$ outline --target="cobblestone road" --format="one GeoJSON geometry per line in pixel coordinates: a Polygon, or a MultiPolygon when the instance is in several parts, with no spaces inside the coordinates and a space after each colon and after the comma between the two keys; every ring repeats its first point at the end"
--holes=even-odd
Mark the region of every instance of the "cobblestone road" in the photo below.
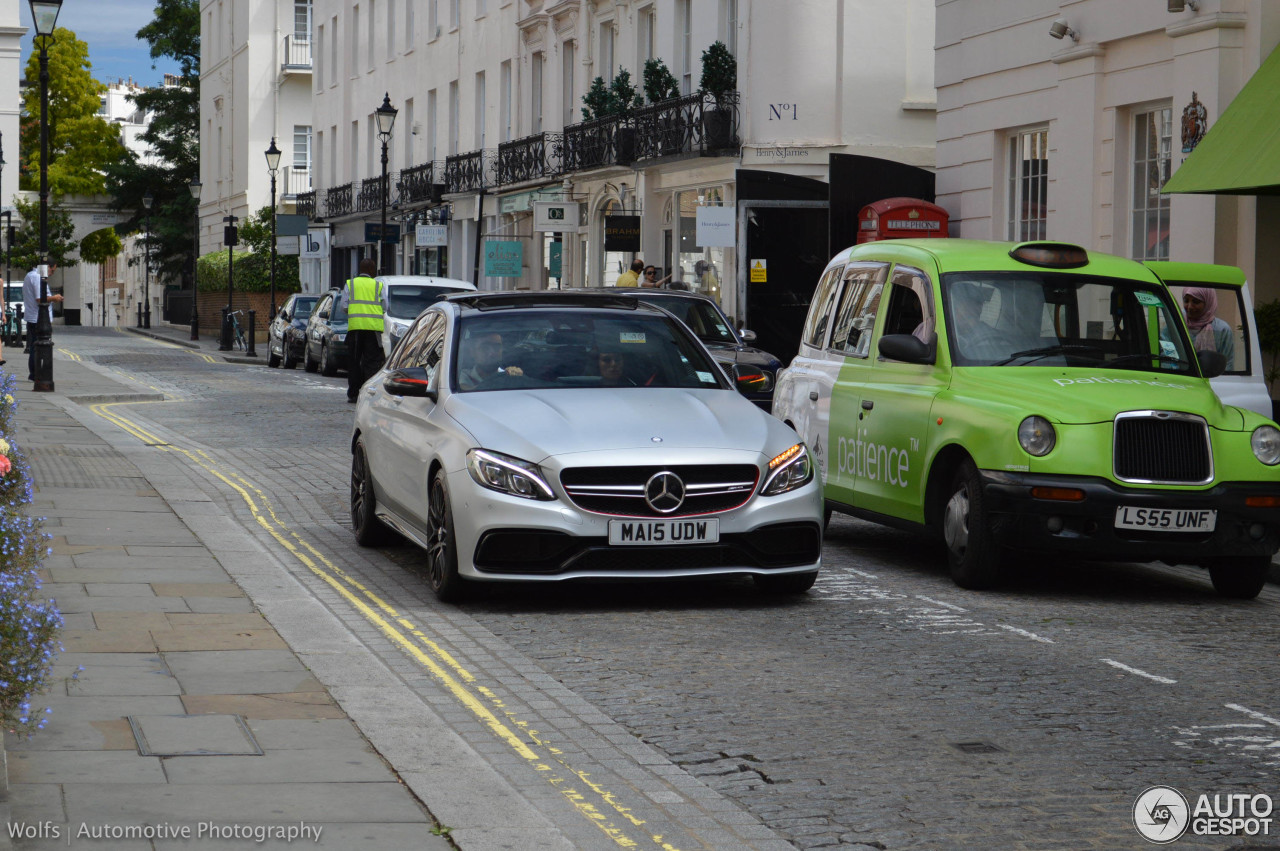
{"type": "MultiPolygon", "coordinates": [[[[58,343],[111,375],[130,376],[172,400],[133,413],[190,439],[261,487],[289,522],[406,610],[444,618],[500,660],[506,648],[537,665],[509,697],[538,712],[538,696],[520,691],[543,674],[750,812],[798,848],[1144,848],[1131,822],[1134,798],[1148,786],[1166,783],[1187,795],[1243,793],[1280,797],[1280,630],[1274,586],[1253,602],[1222,601],[1199,571],[1151,566],[1035,562],[1009,587],[993,593],[963,592],[948,580],[938,552],[918,537],[842,518],[833,523],[824,552],[824,572],[807,598],[779,601],[759,596],[748,582],[497,589],[457,608],[437,606],[414,575],[421,555],[411,547],[390,548],[371,558],[357,550],[345,529],[350,410],[343,402],[346,379],[212,363],[151,341],[87,330],[62,336],[58,343]]],[[[1187,837],[1178,848],[1278,847],[1272,839],[1187,837]]],[[[557,715],[545,707],[542,722],[556,724],[557,715]]]]}

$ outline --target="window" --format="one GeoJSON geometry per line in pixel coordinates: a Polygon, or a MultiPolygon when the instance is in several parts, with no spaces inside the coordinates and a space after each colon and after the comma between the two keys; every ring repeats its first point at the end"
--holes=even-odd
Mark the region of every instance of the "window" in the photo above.
{"type": "Polygon", "coordinates": [[[457,81],[452,81],[449,87],[449,102],[448,106],[449,114],[448,118],[449,126],[448,155],[455,155],[459,153],[459,90],[457,81]]]}
{"type": "Polygon", "coordinates": [[[395,15],[395,0],[388,0],[386,6],[387,28],[386,49],[387,59],[395,55],[396,18],[395,15]]]}
{"type": "Polygon", "coordinates": [[[639,64],[642,72],[644,63],[654,58],[655,52],[656,22],[656,12],[650,7],[641,11],[638,17],[637,27],[638,31],[638,48],[639,64]]]}
{"type": "Polygon", "coordinates": [[[679,58],[681,93],[686,96],[693,91],[692,72],[693,59],[692,54],[692,31],[691,10],[692,0],[677,0],[676,8],[677,22],[677,43],[679,58]]]}
{"type": "Polygon", "coordinates": [[[359,66],[359,58],[357,54],[361,43],[359,34],[360,26],[360,7],[357,5],[352,7],[351,18],[351,38],[350,42],[351,48],[348,52],[347,59],[348,64],[346,77],[350,79],[357,73],[359,66]]]}
{"type": "Polygon", "coordinates": [[[864,357],[868,356],[870,343],[887,268],[884,264],[864,265],[850,265],[843,273],[846,284],[835,322],[834,330],[829,348],[850,355],[864,357]]]}
{"type": "Polygon", "coordinates": [[[1172,109],[1167,106],[1134,114],[1132,175],[1133,179],[1132,224],[1132,258],[1139,260],[1169,259],[1170,197],[1159,192],[1170,176],[1172,144],[1172,109]]]}
{"type": "Polygon", "coordinates": [[[935,328],[932,291],[927,276],[920,270],[904,266],[896,266],[892,277],[889,304],[887,308],[883,334],[909,334],[927,344],[932,340],[935,328]]]}
{"type": "Polygon", "coordinates": [[[484,16],[487,12],[487,4],[486,0],[476,0],[476,17],[479,18],[484,16]]]}
{"type": "Polygon", "coordinates": [[[324,57],[323,48],[324,44],[325,28],[323,24],[318,29],[314,56],[317,64],[314,70],[314,78],[315,88],[317,92],[321,91],[323,87],[323,80],[325,68],[321,63],[324,57]]]}
{"type": "Polygon", "coordinates": [[[299,40],[309,40],[312,27],[312,0],[294,0],[294,35],[299,40]]]}
{"type": "Polygon", "coordinates": [[[1047,231],[1047,131],[1044,127],[1014,134],[1009,139],[1008,202],[1008,223],[1007,238],[1014,241],[1045,239],[1047,231]]]}
{"type": "Polygon", "coordinates": [[[312,189],[316,188],[316,182],[322,173],[322,167],[325,155],[325,135],[322,130],[316,134],[313,163],[314,173],[315,177],[311,181],[307,189],[312,189]]]}
{"type": "Polygon", "coordinates": [[[512,130],[512,68],[510,60],[501,63],[500,74],[500,108],[501,112],[500,119],[501,141],[505,142],[513,139],[512,130]]]}
{"type": "Polygon", "coordinates": [[[614,32],[612,20],[600,24],[598,43],[598,60],[597,75],[603,78],[606,84],[612,83],[614,76],[614,32]]]}
{"type": "MultiPolygon", "coordinates": [[[[439,0],[429,0],[429,10],[428,21],[429,31],[428,40],[438,38],[440,29],[439,18],[439,0]]],[[[410,0],[411,4],[414,1],[410,0]]]]}
{"type": "Polygon", "coordinates": [[[293,130],[293,169],[309,170],[311,166],[311,144],[312,128],[308,125],[294,125],[293,130]]]}
{"type": "Polygon", "coordinates": [[[484,150],[486,143],[486,84],[484,72],[478,72],[475,78],[475,129],[474,138],[476,150],[484,150]]]}
{"type": "Polygon", "coordinates": [[[803,342],[811,346],[823,347],[829,327],[836,297],[840,289],[841,269],[837,268],[828,272],[818,284],[803,331],[803,342]]]}
{"type": "Polygon", "coordinates": [[[349,165],[349,178],[352,183],[359,179],[358,159],[359,139],[359,121],[351,121],[350,132],[349,165]]]}
{"type": "Polygon", "coordinates": [[[328,186],[333,187],[337,185],[337,161],[339,157],[339,142],[337,136],[337,126],[332,124],[328,135],[330,140],[329,173],[328,186]]]}
{"type": "Polygon", "coordinates": [[[375,64],[375,58],[377,54],[376,43],[376,20],[375,16],[376,4],[376,0],[366,0],[368,21],[367,22],[367,68],[372,71],[375,64]]]}
{"type": "Polygon", "coordinates": [[[459,24],[459,0],[449,0],[449,9],[450,17],[449,21],[450,29],[456,29],[459,24]]]}
{"type": "Polygon", "coordinates": [[[416,33],[415,30],[416,26],[415,11],[418,0],[405,0],[405,16],[404,37],[405,35],[404,48],[405,52],[412,50],[415,42],[416,33]]]}
{"type": "Polygon", "coordinates": [[[330,49],[330,59],[329,63],[330,71],[329,86],[337,86],[339,69],[338,60],[338,52],[337,47],[339,39],[338,35],[337,16],[331,17],[329,49],[330,49]]]}
{"type": "Polygon", "coordinates": [[[726,26],[725,43],[730,53],[736,57],[738,52],[737,36],[738,22],[738,0],[724,0],[724,13],[726,26]]]}
{"type": "Polygon", "coordinates": [[[429,162],[434,162],[437,155],[436,141],[437,137],[437,90],[433,89],[428,91],[427,102],[427,158],[429,162]]]}
{"type": "Polygon", "coordinates": [[[407,135],[403,135],[404,142],[402,146],[404,154],[402,167],[406,169],[413,167],[413,160],[414,140],[416,135],[415,128],[415,117],[414,100],[410,98],[405,101],[403,109],[403,126],[407,135]]]}
{"type": "Polygon", "coordinates": [[[575,109],[574,84],[575,54],[575,42],[566,40],[562,45],[562,69],[563,111],[562,122],[563,126],[568,126],[574,123],[575,109]]]}
{"type": "Polygon", "coordinates": [[[544,53],[536,52],[532,55],[531,66],[531,134],[541,133],[543,129],[543,83],[544,53]]]}

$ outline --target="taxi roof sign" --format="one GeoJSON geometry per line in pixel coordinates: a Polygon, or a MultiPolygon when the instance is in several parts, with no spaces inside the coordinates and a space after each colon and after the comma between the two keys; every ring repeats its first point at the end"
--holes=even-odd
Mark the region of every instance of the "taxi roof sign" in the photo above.
{"type": "Polygon", "coordinates": [[[1087,265],[1089,261],[1088,255],[1084,248],[1072,244],[1040,241],[1019,243],[1009,251],[1009,256],[1020,262],[1035,266],[1049,268],[1076,268],[1087,265]]]}

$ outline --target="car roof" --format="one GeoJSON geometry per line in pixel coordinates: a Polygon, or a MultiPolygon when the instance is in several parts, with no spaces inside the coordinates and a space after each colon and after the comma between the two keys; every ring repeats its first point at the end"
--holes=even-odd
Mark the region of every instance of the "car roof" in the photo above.
{"type": "MultiPolygon", "coordinates": [[[[869,260],[918,263],[928,259],[942,272],[967,271],[1021,271],[1060,272],[1074,274],[1086,274],[1151,281],[1155,274],[1140,262],[1117,256],[1089,250],[1087,264],[1070,268],[1053,268],[1028,264],[1015,259],[1010,253],[1017,245],[1036,244],[952,238],[927,238],[921,239],[881,240],[857,245],[840,252],[831,262],[869,260]]],[[[1044,245],[1079,247],[1057,241],[1037,241],[1044,245]]]]}
{"type": "Polygon", "coordinates": [[[687,290],[681,290],[660,288],[604,287],[598,288],[576,288],[560,290],[563,292],[592,293],[603,293],[615,295],[623,295],[643,300],[647,298],[666,298],[671,297],[706,301],[714,303],[714,300],[704,294],[687,290]]]}
{"type": "Polygon", "coordinates": [[[1196,283],[1242,286],[1247,282],[1245,274],[1239,267],[1226,265],[1169,261],[1145,261],[1144,265],[1151,269],[1164,281],[1175,284],[1196,283]]]}
{"type": "Polygon", "coordinates": [[[403,285],[417,285],[451,287],[460,290],[473,291],[477,290],[476,286],[470,282],[458,279],[425,275],[386,275],[376,277],[380,281],[390,286],[403,285]]]}
{"type": "Polygon", "coordinates": [[[571,309],[641,310],[666,315],[659,307],[645,303],[629,295],[587,290],[545,290],[541,291],[507,291],[462,293],[446,296],[444,302],[456,305],[462,312],[548,308],[571,309]]]}

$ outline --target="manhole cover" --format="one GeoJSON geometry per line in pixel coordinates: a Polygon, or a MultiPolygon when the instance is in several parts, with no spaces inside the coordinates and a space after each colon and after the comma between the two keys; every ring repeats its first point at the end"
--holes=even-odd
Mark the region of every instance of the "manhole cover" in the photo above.
{"type": "Polygon", "coordinates": [[[127,716],[141,755],[166,756],[230,755],[263,755],[263,751],[240,715],[163,715],[127,716]]]}

